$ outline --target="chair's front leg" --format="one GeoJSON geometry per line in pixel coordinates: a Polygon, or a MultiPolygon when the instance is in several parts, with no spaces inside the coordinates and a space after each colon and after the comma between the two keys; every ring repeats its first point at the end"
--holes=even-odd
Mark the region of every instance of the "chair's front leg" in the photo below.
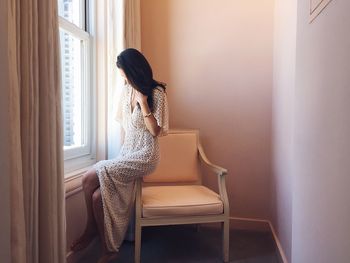
{"type": "Polygon", "coordinates": [[[225,263],[229,262],[229,219],[226,219],[222,224],[222,238],[223,256],[223,260],[225,263]]]}
{"type": "Polygon", "coordinates": [[[140,263],[141,249],[141,231],[142,225],[141,227],[142,207],[142,178],[138,178],[136,181],[136,191],[135,210],[136,208],[135,215],[135,252],[134,250],[135,263],[140,263]]]}
{"type": "Polygon", "coordinates": [[[136,221],[135,230],[135,250],[134,254],[135,258],[135,263],[140,263],[141,249],[141,228],[140,224],[137,219],[136,221]]]}

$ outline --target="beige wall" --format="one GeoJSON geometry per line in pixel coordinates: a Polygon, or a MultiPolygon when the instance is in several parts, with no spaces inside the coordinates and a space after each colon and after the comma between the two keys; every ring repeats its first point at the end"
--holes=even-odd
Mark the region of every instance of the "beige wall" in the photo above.
{"type": "Polygon", "coordinates": [[[272,204],[272,221],[287,258],[291,263],[292,227],[292,199],[293,167],[292,163],[294,122],[293,115],[294,108],[295,74],[296,40],[297,14],[297,0],[275,0],[274,42],[273,102],[273,116],[272,145],[273,171],[271,180],[272,204]]]}
{"type": "MultiPolygon", "coordinates": [[[[199,128],[204,146],[209,157],[212,161],[229,169],[228,184],[231,212],[235,216],[262,218],[269,218],[270,194],[271,152],[270,148],[271,122],[272,76],[273,0],[222,0],[218,1],[208,0],[141,0],[142,26],[142,50],[152,65],[156,78],[168,83],[168,93],[170,108],[170,124],[172,128],[199,128]]],[[[210,177],[207,183],[213,186],[217,184],[216,178],[210,177]]]]}
{"type": "Polygon", "coordinates": [[[0,121],[1,125],[0,132],[0,172],[1,170],[0,179],[0,206],[1,210],[0,215],[0,261],[6,263],[11,261],[10,256],[10,195],[9,191],[10,185],[9,159],[8,155],[9,149],[9,141],[8,141],[10,130],[8,113],[9,105],[8,96],[9,98],[8,90],[2,87],[9,85],[9,78],[8,51],[7,6],[7,1],[0,1],[0,36],[1,34],[0,43],[0,78],[1,82],[0,91],[0,121]]]}
{"type": "MultiPolygon", "coordinates": [[[[72,242],[81,236],[85,229],[87,218],[86,207],[85,202],[84,195],[83,191],[79,191],[75,190],[76,191],[69,192],[67,185],[70,183],[66,183],[66,190],[67,194],[66,199],[66,220],[67,224],[66,229],[66,237],[67,241],[66,243],[67,247],[67,251],[69,251],[70,246],[72,242]]],[[[81,184],[81,179],[77,179],[74,181],[79,181],[79,184],[81,184]]]]}
{"type": "Polygon", "coordinates": [[[320,16],[310,25],[308,19],[308,1],[298,0],[298,7],[297,48],[296,72],[295,111],[295,136],[293,192],[293,225],[292,258],[294,263],[308,263],[312,262],[325,263],[333,262],[338,263],[345,263],[350,261],[350,190],[350,94],[350,18],[349,14],[350,6],[350,1],[346,0],[332,1],[320,16]]]}
{"type": "MultiPolygon", "coordinates": [[[[350,88],[350,43],[349,18],[350,2],[345,0],[333,1],[320,17],[311,24],[308,23],[308,1],[298,1],[298,15],[295,14],[296,0],[276,0],[276,8],[273,14],[273,1],[245,0],[236,1],[188,0],[142,0],[142,48],[153,66],[156,77],[168,83],[172,127],[200,128],[204,145],[210,158],[231,171],[228,181],[232,215],[265,218],[269,217],[269,204],[272,199],[272,220],[288,258],[294,263],[325,262],[347,263],[350,256],[350,208],[349,204],[350,166],[350,88]],[[294,24],[297,17],[296,79],[294,77],[295,31],[294,24]],[[274,69],[272,73],[273,17],[275,18],[274,55],[274,69]],[[272,123],[273,140],[270,139],[270,127],[272,123]],[[272,176],[270,162],[274,163],[272,176]],[[273,104],[272,99],[272,75],[273,79],[273,104]]],[[[1,262],[10,262],[10,222],[9,177],[6,171],[7,156],[6,137],[7,129],[5,116],[8,106],[5,94],[1,93],[0,100],[1,130],[0,165],[2,173],[0,177],[0,208],[0,254],[1,262]]],[[[86,215],[81,213],[76,217],[76,209],[84,205],[82,193],[67,198],[67,237],[70,241],[82,231],[86,215]]],[[[7,83],[7,1],[0,3],[0,72],[1,86],[7,83]]],[[[217,182],[213,179],[206,182],[213,185],[217,182]]]]}

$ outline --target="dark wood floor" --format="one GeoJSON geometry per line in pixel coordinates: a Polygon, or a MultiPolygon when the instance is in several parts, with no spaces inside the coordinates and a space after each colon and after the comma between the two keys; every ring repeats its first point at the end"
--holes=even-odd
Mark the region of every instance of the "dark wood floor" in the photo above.
{"type": "MultiPolygon", "coordinates": [[[[162,227],[147,227],[143,229],[142,236],[142,242],[141,263],[217,263],[222,262],[221,243],[221,233],[219,228],[203,226],[197,232],[195,227],[191,226],[164,226],[162,227]]],[[[242,230],[230,230],[230,262],[237,263],[279,263],[276,245],[270,232],[257,232],[242,230]]],[[[99,257],[99,243],[97,239],[88,249],[79,255],[79,263],[96,263],[99,257]]],[[[120,250],[120,258],[114,262],[125,263],[133,263],[134,255],[134,243],[125,241],[120,250]]]]}

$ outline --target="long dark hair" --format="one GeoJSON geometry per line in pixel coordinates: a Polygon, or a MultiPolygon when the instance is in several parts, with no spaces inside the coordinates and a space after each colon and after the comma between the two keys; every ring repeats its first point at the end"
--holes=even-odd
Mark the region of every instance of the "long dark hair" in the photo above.
{"type": "Polygon", "coordinates": [[[153,89],[159,86],[165,91],[166,87],[166,83],[159,82],[153,79],[153,73],[150,65],[142,53],[137,50],[132,48],[128,48],[121,52],[117,58],[117,62],[116,63],[117,67],[123,70],[131,86],[144,95],[148,96],[147,102],[152,112],[153,110],[153,89]]]}

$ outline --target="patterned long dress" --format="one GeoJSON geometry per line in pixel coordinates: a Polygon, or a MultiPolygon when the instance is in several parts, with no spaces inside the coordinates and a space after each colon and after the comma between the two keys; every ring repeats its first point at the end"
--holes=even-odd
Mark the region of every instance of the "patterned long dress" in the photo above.
{"type": "MultiPolygon", "coordinates": [[[[119,154],[117,158],[98,162],[94,167],[99,179],[103,206],[105,226],[105,238],[109,251],[118,251],[123,240],[128,226],[131,211],[135,197],[135,179],[149,174],[154,171],[159,161],[159,147],[157,137],[153,137],[146,127],[140,107],[137,105],[131,111],[131,86],[126,86],[122,93],[120,106],[115,119],[121,122],[124,132],[124,141],[119,154]]],[[[153,90],[153,115],[161,129],[160,136],[166,135],[168,130],[168,108],[166,94],[162,88],[158,87],[153,90]]]]}

